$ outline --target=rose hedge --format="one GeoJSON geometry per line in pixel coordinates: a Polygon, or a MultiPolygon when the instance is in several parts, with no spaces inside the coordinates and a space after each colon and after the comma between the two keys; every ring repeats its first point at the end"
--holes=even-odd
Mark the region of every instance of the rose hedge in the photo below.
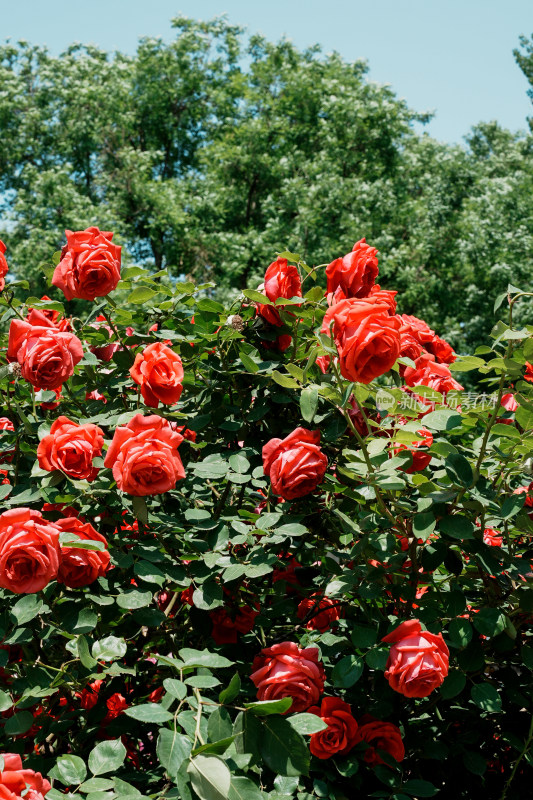
{"type": "Polygon", "coordinates": [[[530,296],[512,286],[496,305],[509,304],[508,322],[496,322],[492,341],[472,356],[458,356],[422,320],[396,312],[396,291],[378,286],[378,252],[362,239],[347,256],[312,269],[292,253],[283,253],[266,269],[264,285],[239,296],[228,309],[213,297],[213,286],[179,282],[137,266],[123,268],[111,234],[94,228],[68,233],[65,248],[45,267],[54,297],[15,299],[2,246],[0,418],[0,667],[2,671],[0,794],[1,798],[117,800],[164,796],[176,800],[266,800],[371,797],[529,797],[531,772],[533,638],[532,536],[533,329],[512,327],[512,309],[530,296]],[[476,369],[487,386],[481,398],[463,391],[457,377],[476,369]]]}

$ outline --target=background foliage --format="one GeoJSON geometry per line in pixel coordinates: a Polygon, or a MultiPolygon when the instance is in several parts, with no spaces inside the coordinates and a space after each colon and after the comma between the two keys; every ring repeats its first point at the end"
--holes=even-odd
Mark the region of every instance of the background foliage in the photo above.
{"type": "MultiPolygon", "coordinates": [[[[273,252],[288,248],[319,264],[350,250],[357,230],[382,251],[381,275],[403,294],[403,312],[419,314],[466,353],[484,342],[492,326],[492,303],[509,282],[528,288],[532,264],[533,138],[516,136],[493,123],[483,123],[469,133],[465,147],[444,144],[414,132],[413,122],[423,120],[388,88],[367,81],[364,62],[347,63],[337,54],[323,55],[317,46],[302,53],[287,41],[273,44],[255,35],[245,41],[240,30],[222,20],[203,23],[176,17],[174,42],[142,39],[134,57],[76,45],[57,57],[28,43],[6,44],[0,49],[0,184],[5,238],[18,276],[31,279],[36,296],[44,286],[38,264],[59,246],[59,230],[84,228],[98,220],[101,228],[117,229],[132,261],[217,283],[218,294],[257,285],[273,252]]],[[[515,57],[528,78],[533,74],[531,42],[525,39],[515,57]]]]}

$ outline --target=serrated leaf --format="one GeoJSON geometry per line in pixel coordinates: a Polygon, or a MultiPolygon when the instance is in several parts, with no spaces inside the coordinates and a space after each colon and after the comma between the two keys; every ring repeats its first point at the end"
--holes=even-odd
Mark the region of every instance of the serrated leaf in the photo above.
{"type": "Polygon", "coordinates": [[[126,749],[120,739],[111,739],[97,744],[91,751],[89,755],[88,762],[89,769],[93,775],[98,775],[117,770],[121,767],[124,762],[126,755],[126,749]]]}

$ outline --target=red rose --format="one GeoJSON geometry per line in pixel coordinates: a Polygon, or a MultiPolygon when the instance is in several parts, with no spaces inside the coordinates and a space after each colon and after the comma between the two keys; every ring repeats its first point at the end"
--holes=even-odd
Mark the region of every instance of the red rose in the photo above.
{"type": "Polygon", "coordinates": [[[54,271],[52,284],[62,290],[67,300],[75,298],[90,300],[107,295],[116,288],[120,278],[121,248],[111,243],[113,233],[101,231],[96,227],[90,227],[84,231],[66,231],[67,244],[63,247],[61,260],[54,271]]]}
{"type": "Polygon", "coordinates": [[[412,315],[403,314],[399,316],[406,331],[426,349],[427,344],[433,340],[435,336],[435,331],[428,326],[426,322],[412,315]]]}
{"type": "Polygon", "coordinates": [[[15,593],[34,593],[43,589],[48,583],[56,578],[60,561],[59,530],[56,524],[45,520],[40,512],[25,508],[15,508],[0,514],[0,586],[15,593]]]}
{"type": "Polygon", "coordinates": [[[364,742],[369,744],[364,754],[364,761],[371,766],[375,766],[385,763],[382,757],[379,755],[379,751],[386,753],[397,761],[402,761],[405,755],[405,750],[402,739],[400,729],[392,723],[375,720],[370,718],[368,722],[364,722],[366,716],[360,722],[357,734],[357,743],[364,742]]]}
{"type": "Polygon", "coordinates": [[[81,707],[86,710],[92,709],[98,703],[98,696],[104,681],[99,679],[89,684],[89,687],[82,690],[82,692],[77,692],[76,695],[80,700],[81,707]]]}
{"type": "Polygon", "coordinates": [[[311,493],[322,480],[327,468],[327,458],[320,448],[320,432],[297,428],[283,440],[275,438],[263,446],[262,453],[264,473],[270,477],[273,492],[287,500],[298,498],[311,493]]]}
{"type": "Polygon", "coordinates": [[[185,440],[195,443],[197,438],[197,432],[189,429],[184,426],[186,425],[178,425],[174,422],[170,422],[172,428],[176,431],[182,435],[185,440]]]}
{"type": "Polygon", "coordinates": [[[22,377],[38,389],[52,390],[59,389],[66,380],[73,375],[75,365],[83,358],[83,349],[80,341],[74,334],[59,331],[51,324],[47,327],[43,325],[34,326],[23,320],[15,319],[10,324],[7,358],[11,361],[18,361],[22,368],[21,373],[22,377]]]}
{"type": "MultiPolygon", "coordinates": [[[[503,395],[501,399],[501,406],[507,411],[513,413],[518,409],[518,404],[513,394],[508,392],[507,394],[503,395]]],[[[500,418],[499,422],[506,421],[501,419],[500,418]]],[[[506,420],[507,422],[511,422],[511,420],[506,420]]]]}
{"type": "Polygon", "coordinates": [[[393,689],[407,697],[425,697],[442,684],[448,672],[449,652],[441,633],[435,634],[423,630],[418,619],[402,622],[397,628],[381,640],[392,644],[386,666],[385,677],[393,689]]]}
{"type": "Polygon", "coordinates": [[[239,607],[236,613],[233,616],[225,607],[217,608],[210,612],[210,616],[212,624],[212,637],[217,645],[229,643],[236,643],[238,639],[238,634],[245,634],[251,631],[254,625],[255,618],[259,612],[259,607],[253,608],[249,605],[245,605],[239,607]]]}
{"type": "Polygon", "coordinates": [[[427,450],[433,443],[433,437],[430,431],[424,427],[416,431],[416,434],[422,438],[417,439],[408,444],[401,443],[394,446],[394,455],[402,451],[407,450],[412,454],[412,463],[409,468],[403,467],[400,469],[408,474],[412,474],[416,472],[421,471],[427,467],[431,460],[432,456],[427,450]]]}
{"type": "Polygon", "coordinates": [[[369,297],[375,297],[378,302],[389,306],[389,314],[392,316],[396,314],[397,302],[396,304],[395,296],[399,293],[394,290],[389,290],[381,289],[380,284],[375,284],[372,288],[369,294],[369,297]]]}
{"type": "Polygon", "coordinates": [[[101,456],[104,438],[103,431],[96,425],[88,423],[80,425],[64,416],[59,416],[51,426],[50,433],[40,441],[37,451],[37,456],[40,467],[48,471],[60,470],[73,479],[93,481],[98,473],[98,468],[93,467],[93,458],[101,456]]]}
{"type": "Polygon", "coordinates": [[[445,394],[451,391],[460,391],[464,388],[453,378],[447,365],[443,363],[437,363],[432,355],[428,353],[423,353],[415,362],[415,367],[406,367],[404,373],[404,378],[407,385],[411,387],[419,385],[425,385],[440,393],[445,394]]]}
{"type": "Polygon", "coordinates": [[[330,628],[333,623],[341,618],[341,611],[339,605],[329,597],[321,596],[321,593],[314,593],[309,597],[304,599],[298,604],[297,614],[298,618],[302,620],[311,615],[305,625],[306,629],[315,629],[323,633],[330,628]]]}
{"type": "Polygon", "coordinates": [[[302,565],[290,554],[282,554],[277,557],[281,560],[287,559],[287,562],[283,568],[275,567],[272,573],[272,584],[282,580],[286,585],[287,594],[299,593],[298,590],[300,583],[296,570],[302,568],[302,565]]]}
{"type": "Polygon", "coordinates": [[[523,376],[526,381],[533,383],[533,366],[530,362],[526,361],[525,364],[526,364],[526,368],[524,376],[523,376]]]}
{"type": "Polygon", "coordinates": [[[484,528],[483,539],[484,543],[490,546],[496,546],[501,547],[503,543],[503,538],[500,531],[492,528],[484,528]]]}
{"type": "Polygon", "coordinates": [[[133,379],[141,388],[141,393],[146,405],[157,408],[160,402],[167,405],[171,405],[178,402],[183,389],[182,385],[184,374],[181,358],[163,343],[157,342],[146,347],[143,352],[137,355],[134,363],[130,370],[130,374],[133,379]]]}
{"type": "Polygon", "coordinates": [[[23,795],[26,800],[41,800],[51,788],[49,781],[44,778],[40,773],[37,773],[30,769],[23,769],[22,761],[20,755],[9,753],[1,753],[0,755],[3,760],[4,766],[2,772],[0,772],[0,797],[3,800],[19,800],[23,795]]]}
{"type": "Polygon", "coordinates": [[[320,356],[316,358],[316,364],[319,368],[324,375],[328,372],[331,361],[331,356],[320,356]]]}
{"type": "Polygon", "coordinates": [[[106,702],[108,712],[106,716],[106,722],[119,716],[123,711],[129,707],[128,703],[122,695],[118,693],[115,693],[110,696],[106,702]]]}
{"type": "Polygon", "coordinates": [[[326,267],[327,287],[327,295],[336,294],[338,300],[346,298],[360,298],[369,296],[378,274],[378,268],[377,249],[366,244],[367,239],[363,238],[354,245],[352,252],[341,258],[336,259],[326,267]]]}
{"type": "MultiPolygon", "coordinates": [[[[288,334],[282,334],[272,341],[262,340],[261,343],[266,349],[281,353],[285,352],[290,346],[292,342],[292,337],[288,334]]],[[[281,325],[281,319],[280,322],[281,325]]]]}
{"type": "Polygon", "coordinates": [[[107,400],[105,396],[95,389],[90,392],[86,392],[85,398],[86,400],[99,401],[104,402],[102,403],[107,404],[107,400]]]}
{"type": "Polygon", "coordinates": [[[104,466],[112,469],[114,478],[119,489],[132,496],[144,496],[164,493],[175,487],[177,481],[185,477],[185,472],[177,449],[184,437],[173,430],[168,421],[156,415],[144,416],[138,413],[126,426],[117,428],[105,458],[104,466]]]}
{"type": "MultiPolygon", "coordinates": [[[[25,320],[32,325],[42,325],[47,326],[51,323],[57,330],[70,332],[72,330],[70,318],[60,318],[60,310],[44,308],[38,309],[29,308],[28,313],[25,320]]],[[[40,299],[43,301],[51,301],[51,298],[45,295],[40,299]]]]}
{"type": "Polygon", "coordinates": [[[438,363],[453,363],[457,357],[451,345],[446,341],[438,336],[435,336],[431,342],[427,343],[426,348],[428,352],[435,356],[438,363]]]}
{"type": "Polygon", "coordinates": [[[110,563],[110,557],[107,551],[107,540],[89,523],[85,523],[75,517],[59,518],[55,523],[62,533],[73,534],[70,538],[74,541],[80,540],[90,542],[99,542],[105,545],[106,550],[90,550],[79,547],[70,547],[66,545],[61,545],[61,559],[58,572],[57,580],[71,588],[79,588],[91,584],[99,577],[103,577],[109,569],[110,563]]]}
{"type": "MultiPolygon", "coordinates": [[[[269,266],[265,274],[264,285],[258,290],[264,292],[267,298],[273,303],[280,298],[302,297],[301,284],[301,280],[296,266],[289,265],[287,259],[279,258],[269,266]]],[[[278,326],[282,326],[282,322],[279,312],[273,305],[265,304],[258,304],[258,310],[261,316],[271,324],[278,326]]]]}
{"type": "MultiPolygon", "coordinates": [[[[400,332],[400,356],[403,357],[409,358],[414,361],[420,357],[424,351],[424,349],[417,339],[412,336],[409,331],[404,328],[402,328],[400,332]]],[[[402,370],[406,369],[402,365],[402,370]]]]}
{"type": "Polygon", "coordinates": [[[353,748],[357,741],[358,725],[352,714],[350,705],[337,697],[324,697],[320,707],[316,706],[309,708],[307,712],[319,716],[329,727],[311,735],[309,747],[312,754],[321,759],[327,759],[332,757],[345,755],[353,748]]]}
{"type": "Polygon", "coordinates": [[[400,354],[400,320],[395,316],[390,316],[386,305],[378,303],[375,296],[361,300],[343,300],[331,307],[324,318],[322,332],[332,322],[332,333],[339,356],[339,363],[341,374],[350,381],[368,384],[375,378],[385,373],[393,366],[400,354]]]}
{"type": "Polygon", "coordinates": [[[521,494],[525,493],[526,495],[525,502],[525,506],[529,507],[533,507],[533,481],[527,486],[521,486],[517,488],[512,492],[515,494],[521,494]]]}
{"type": "Polygon", "coordinates": [[[5,276],[8,271],[8,266],[7,261],[5,257],[6,246],[2,240],[0,240],[0,293],[5,287],[5,276]]]}
{"type": "Polygon", "coordinates": [[[258,700],[276,700],[288,697],[294,699],[289,711],[296,712],[304,711],[317,702],[324,686],[325,674],[323,666],[318,657],[318,649],[313,647],[301,649],[295,642],[283,642],[264,649],[253,661],[251,679],[257,689],[258,700]]]}

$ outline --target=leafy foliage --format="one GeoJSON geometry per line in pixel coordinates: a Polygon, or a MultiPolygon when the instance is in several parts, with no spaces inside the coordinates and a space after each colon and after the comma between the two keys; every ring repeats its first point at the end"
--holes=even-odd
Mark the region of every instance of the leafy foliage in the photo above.
{"type": "MultiPolygon", "coordinates": [[[[3,357],[0,375],[6,417],[14,424],[1,433],[4,509],[31,507],[52,521],[74,513],[94,526],[108,543],[112,569],[80,589],[52,580],[41,591],[20,596],[0,589],[2,748],[24,754],[27,764],[53,779],[52,800],[67,796],[118,798],[159,797],[216,800],[295,797],[430,797],[440,791],[454,797],[527,797],[530,788],[532,617],[530,483],[533,434],[533,391],[523,372],[533,352],[533,327],[516,326],[516,317],[529,295],[509,286],[510,323],[497,323],[489,342],[475,358],[456,361],[458,373],[474,364],[493,394],[476,403],[465,393],[458,408],[450,408],[438,391],[416,386],[426,404],[406,408],[399,365],[367,385],[350,383],[334,366],[323,374],[315,359],[338,354],[330,338],[318,332],[327,307],[322,292],[306,285],[295,314],[287,297],[276,302],[283,326],[274,330],[258,317],[254,301],[242,293],[228,308],[213,298],[213,285],[174,280],[138,266],[125,268],[115,294],[88,304],[31,298],[24,303],[7,290],[0,297],[5,352],[9,325],[33,308],[65,314],[83,345],[84,356],[60,392],[35,391],[3,357]],[[157,415],[187,429],[180,450],[186,476],[164,494],[133,497],[116,489],[116,475],[95,455],[93,481],[39,468],[37,449],[58,416],[103,429],[106,455],[117,428],[124,428],[136,414],[157,415]],[[405,759],[393,758],[377,746],[381,761],[372,760],[368,743],[361,741],[347,753],[322,760],[309,751],[309,736],[321,736],[325,725],[315,711],[294,712],[290,697],[257,699],[252,663],[262,649],[287,640],[318,651],[326,673],[324,694],[345,700],[361,727],[367,715],[393,723],[405,746],[405,759]],[[432,635],[442,632],[450,653],[450,670],[441,687],[419,699],[395,693],[383,675],[391,646],[381,639],[399,624],[417,618],[432,635]],[[289,501],[276,496],[262,467],[262,447],[305,424],[319,431],[329,468],[316,490],[289,501]],[[183,392],[177,404],[147,408],[129,372],[135,357],[151,342],[168,343],[184,364],[183,392]],[[411,472],[412,454],[397,448],[417,440],[420,424],[432,432],[429,465],[411,472]],[[360,434],[350,415],[354,398],[365,415],[368,433],[360,434]],[[500,405],[512,382],[518,407],[513,413],[500,405]],[[271,347],[280,330],[292,337],[284,354],[271,347]],[[111,343],[115,346],[108,362],[92,353],[111,343]],[[498,532],[501,544],[486,543],[486,529],[498,532]],[[101,311],[108,322],[93,322],[101,311]]],[[[101,542],[77,544],[101,554],[101,542]]],[[[295,255],[304,280],[310,268],[295,255]]],[[[61,545],[76,550],[71,533],[61,545]]]]}

